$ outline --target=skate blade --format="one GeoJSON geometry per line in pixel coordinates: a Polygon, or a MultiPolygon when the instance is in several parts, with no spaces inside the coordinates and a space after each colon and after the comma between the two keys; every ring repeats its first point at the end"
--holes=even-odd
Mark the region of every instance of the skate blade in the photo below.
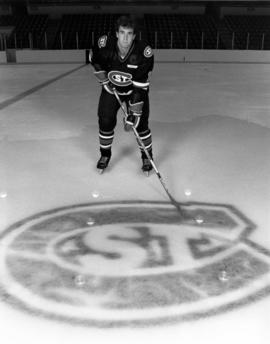
{"type": "Polygon", "coordinates": [[[149,171],[145,171],[143,172],[146,177],[149,177],[150,173],[149,171]]]}
{"type": "Polygon", "coordinates": [[[97,169],[97,170],[99,174],[103,174],[105,169],[97,169]]]}

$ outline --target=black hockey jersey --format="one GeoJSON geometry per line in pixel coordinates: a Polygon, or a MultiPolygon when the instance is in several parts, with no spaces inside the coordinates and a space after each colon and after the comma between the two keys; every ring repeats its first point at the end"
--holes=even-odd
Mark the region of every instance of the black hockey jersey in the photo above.
{"type": "Polygon", "coordinates": [[[119,50],[117,44],[117,37],[104,35],[100,37],[90,52],[90,61],[96,71],[103,71],[107,72],[110,82],[115,85],[115,87],[119,94],[128,94],[135,92],[147,91],[149,87],[149,73],[153,70],[154,62],[154,58],[152,48],[144,41],[135,39],[132,44],[128,52],[124,58],[120,57],[119,50]]]}

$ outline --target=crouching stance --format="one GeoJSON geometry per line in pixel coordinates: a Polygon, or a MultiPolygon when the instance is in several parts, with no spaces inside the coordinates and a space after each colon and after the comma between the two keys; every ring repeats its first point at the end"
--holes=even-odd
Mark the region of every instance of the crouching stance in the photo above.
{"type": "MultiPolygon", "coordinates": [[[[99,138],[100,150],[101,156],[97,164],[97,168],[102,171],[108,166],[112,153],[112,145],[114,137],[114,131],[117,121],[117,115],[120,105],[114,94],[114,90],[117,92],[122,103],[126,105],[127,115],[124,119],[124,124],[126,131],[135,127],[144,145],[152,158],[152,138],[148,123],[149,117],[149,74],[153,70],[154,60],[153,53],[151,47],[144,41],[136,39],[135,23],[132,19],[126,16],[121,16],[116,23],[116,36],[109,36],[105,35],[99,38],[97,42],[90,51],[90,61],[94,69],[94,73],[101,86],[101,94],[99,100],[98,110],[99,138]]],[[[143,163],[142,169],[146,172],[151,170],[152,166],[143,149],[139,146],[143,163]]]]}

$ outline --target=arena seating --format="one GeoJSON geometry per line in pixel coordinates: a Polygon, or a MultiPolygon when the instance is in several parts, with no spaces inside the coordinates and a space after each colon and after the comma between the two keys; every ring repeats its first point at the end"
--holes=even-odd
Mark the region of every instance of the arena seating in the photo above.
{"type": "Polygon", "coordinates": [[[16,26],[18,23],[20,19],[21,18],[17,16],[5,15],[0,15],[0,25],[1,27],[12,26],[16,26]]]}
{"type": "Polygon", "coordinates": [[[269,16],[239,16],[235,15],[233,16],[225,16],[224,19],[226,25],[231,32],[234,32],[234,39],[235,37],[234,46],[235,49],[254,49],[258,50],[262,48],[263,43],[263,48],[268,49],[270,48],[269,44],[270,30],[270,20],[269,16]]]}
{"type": "Polygon", "coordinates": [[[173,14],[157,15],[145,14],[145,26],[148,34],[148,38],[154,47],[159,48],[178,48],[182,49],[186,48],[197,49],[203,48],[210,49],[216,48],[217,40],[217,28],[214,20],[212,17],[204,15],[175,15],[173,14]]]}
{"type": "MultiPolygon", "coordinates": [[[[44,42],[44,35],[47,27],[48,15],[23,15],[19,16],[5,16],[4,21],[5,23],[9,23],[8,26],[13,26],[14,28],[12,34],[9,38],[7,44],[8,48],[44,48],[44,43],[42,47],[42,43],[44,42]]],[[[4,26],[2,23],[2,21],[0,26],[4,26]]]]}
{"type": "MultiPolygon", "coordinates": [[[[245,16],[231,15],[219,20],[209,15],[155,14],[145,14],[141,23],[142,27],[139,33],[139,38],[147,38],[154,48],[163,49],[173,48],[178,49],[252,49],[261,50],[270,50],[270,23],[269,16],[245,16]]],[[[7,48],[60,49],[85,49],[90,48],[94,40],[100,35],[114,31],[114,24],[116,19],[120,14],[104,14],[98,13],[96,14],[78,14],[64,15],[58,19],[50,19],[48,15],[25,15],[17,16],[6,15],[0,17],[0,26],[4,27],[8,26],[13,28],[12,34],[7,41],[7,48]]]]}
{"type": "Polygon", "coordinates": [[[53,46],[53,48],[62,48],[77,49],[90,48],[93,42],[98,36],[112,31],[116,18],[120,15],[116,14],[83,14],[79,15],[63,15],[53,46]]]}

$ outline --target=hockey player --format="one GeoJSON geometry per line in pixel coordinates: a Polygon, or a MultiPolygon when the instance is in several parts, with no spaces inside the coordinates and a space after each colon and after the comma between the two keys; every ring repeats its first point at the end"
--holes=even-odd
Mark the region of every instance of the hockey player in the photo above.
{"type": "MultiPolygon", "coordinates": [[[[130,130],[134,126],[151,157],[152,157],[152,139],[151,132],[148,125],[149,113],[149,75],[153,69],[154,61],[153,52],[150,46],[145,42],[136,38],[136,32],[135,23],[129,16],[121,16],[116,23],[116,36],[105,35],[101,36],[93,47],[90,52],[90,62],[94,68],[94,74],[102,87],[98,107],[99,139],[101,157],[98,161],[97,165],[97,169],[102,171],[107,167],[111,157],[111,151],[114,135],[114,131],[117,121],[117,113],[120,106],[113,91],[115,89],[119,95],[122,102],[126,104],[128,116],[124,120],[125,129],[130,130]]],[[[152,166],[141,146],[142,170],[149,173],[152,169],[152,166]]]]}

